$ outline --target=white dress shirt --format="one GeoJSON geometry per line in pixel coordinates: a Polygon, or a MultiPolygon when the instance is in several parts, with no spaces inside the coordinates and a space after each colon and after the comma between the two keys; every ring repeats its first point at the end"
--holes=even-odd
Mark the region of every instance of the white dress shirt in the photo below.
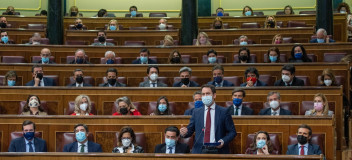
{"type": "MultiPolygon", "coordinates": [[[[211,123],[210,136],[210,143],[214,143],[216,142],[215,137],[215,108],[216,104],[214,102],[213,105],[210,106],[211,123]]],[[[209,107],[205,106],[204,113],[204,134],[205,132],[206,122],[207,116],[208,108],[209,107]]],[[[204,142],[204,139],[203,140],[204,142]]]]}
{"type": "Polygon", "coordinates": [[[280,114],[280,107],[279,109],[275,111],[272,109],[271,110],[271,115],[274,116],[273,114],[273,112],[276,112],[276,115],[275,116],[279,116],[280,114]]]}
{"type": "MultiPolygon", "coordinates": [[[[166,149],[165,153],[167,154],[171,154],[168,152],[170,151],[167,145],[165,145],[166,149]]],[[[172,154],[176,154],[175,153],[176,144],[173,148],[172,146],[171,152],[172,150],[172,154]]]]}
{"type": "MultiPolygon", "coordinates": [[[[84,148],[84,153],[88,153],[88,141],[84,142],[86,143],[82,143],[85,145],[84,148]]],[[[81,145],[83,144],[78,142],[77,145],[78,143],[77,153],[82,153],[80,152],[81,150],[81,145]]]]}
{"type": "Polygon", "coordinates": [[[83,87],[83,82],[80,84],[76,82],[76,87],[83,87]]]}
{"type": "MultiPolygon", "coordinates": [[[[304,155],[308,155],[308,143],[307,143],[303,145],[304,147],[304,155]]],[[[298,155],[300,155],[301,148],[301,144],[299,142],[298,144],[298,155]]]]}
{"type": "MultiPolygon", "coordinates": [[[[26,152],[29,152],[29,149],[30,147],[28,143],[30,142],[25,138],[24,137],[26,146],[26,152]]],[[[35,152],[34,138],[31,140],[32,144],[31,143],[33,150],[33,152],[35,152]]]]}
{"type": "Polygon", "coordinates": [[[157,87],[157,81],[153,82],[150,80],[149,79],[150,87],[153,87],[153,84],[151,83],[155,83],[155,87],[157,87]]]}
{"type": "Polygon", "coordinates": [[[40,87],[44,87],[45,86],[44,83],[44,79],[43,77],[41,81],[40,79],[39,85],[40,83],[40,87]]]}

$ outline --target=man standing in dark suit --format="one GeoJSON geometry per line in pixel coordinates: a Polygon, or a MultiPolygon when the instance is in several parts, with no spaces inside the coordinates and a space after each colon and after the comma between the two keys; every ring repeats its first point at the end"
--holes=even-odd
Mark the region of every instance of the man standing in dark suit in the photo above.
{"type": "Polygon", "coordinates": [[[319,145],[313,144],[310,142],[312,135],[312,130],[309,125],[303,124],[299,126],[297,133],[297,139],[298,143],[297,144],[289,145],[286,154],[289,155],[318,155],[322,154],[322,152],[319,145]]]}
{"type": "Polygon", "coordinates": [[[274,86],[304,86],[304,81],[295,77],[295,67],[291,64],[285,64],[281,70],[282,74],[282,79],[278,80],[274,83],[274,86]]]}
{"type": "Polygon", "coordinates": [[[217,65],[213,67],[212,71],[213,77],[213,81],[207,83],[210,85],[212,85],[216,87],[230,87],[235,85],[233,83],[226,80],[223,80],[224,76],[224,69],[221,65],[217,65]]]}
{"type": "Polygon", "coordinates": [[[180,134],[180,132],[178,128],[174,126],[170,126],[165,129],[165,143],[161,144],[158,144],[155,148],[154,154],[155,153],[164,153],[169,154],[182,153],[190,153],[190,149],[188,145],[183,143],[179,143],[178,141],[180,134]]]}
{"type": "Polygon", "coordinates": [[[11,141],[8,151],[11,152],[47,152],[47,148],[46,141],[40,138],[34,137],[35,135],[35,128],[36,130],[35,124],[34,122],[27,120],[25,120],[22,125],[23,135],[23,137],[17,138],[11,141]]]}
{"type": "Polygon", "coordinates": [[[228,113],[231,115],[239,116],[242,115],[253,115],[253,110],[251,108],[247,107],[242,103],[243,99],[245,96],[246,95],[244,90],[240,89],[235,89],[232,93],[233,105],[227,107],[228,109],[228,113]]]}
{"type": "Polygon", "coordinates": [[[230,154],[229,146],[228,145],[234,138],[237,134],[235,128],[232,118],[228,112],[226,108],[216,105],[215,101],[216,97],[216,91],[214,85],[203,85],[201,88],[202,95],[202,99],[204,106],[200,108],[194,109],[193,113],[187,128],[182,126],[180,130],[182,138],[187,138],[193,135],[194,132],[196,132],[194,144],[192,151],[192,153],[207,153],[230,154]]]}
{"type": "Polygon", "coordinates": [[[50,49],[46,48],[43,48],[41,51],[40,57],[41,55],[41,60],[40,60],[36,63],[43,64],[55,64],[55,62],[50,61],[51,53],[50,49]]]}
{"type": "Polygon", "coordinates": [[[184,115],[191,115],[193,114],[193,110],[196,108],[200,108],[204,106],[203,102],[202,101],[202,95],[201,91],[196,91],[193,95],[194,103],[194,107],[186,110],[184,113],[184,115]]]}
{"type": "Polygon", "coordinates": [[[274,116],[285,115],[290,115],[292,114],[291,111],[281,108],[280,107],[280,93],[275,91],[270,91],[267,96],[267,100],[270,106],[270,108],[266,108],[261,110],[259,113],[259,115],[270,115],[274,116]]]}
{"type": "Polygon", "coordinates": [[[74,73],[73,80],[76,82],[72,84],[67,85],[69,86],[67,87],[92,87],[92,85],[90,84],[84,83],[84,78],[83,71],[81,69],[77,69],[72,73],[74,73]]]}
{"type": "Polygon", "coordinates": [[[140,83],[139,86],[140,87],[167,87],[167,85],[166,84],[161,82],[158,80],[159,70],[158,66],[153,65],[149,65],[151,66],[148,66],[147,70],[147,74],[148,78],[146,81],[140,83]]]}
{"type": "Polygon", "coordinates": [[[86,55],[84,50],[82,49],[77,49],[75,53],[75,59],[68,64],[92,64],[86,59],[86,55]]]}
{"type": "Polygon", "coordinates": [[[48,86],[56,86],[56,84],[53,79],[44,77],[43,69],[42,66],[36,65],[35,64],[32,68],[32,74],[33,80],[30,81],[26,83],[26,86],[32,86],[36,87],[41,86],[41,87],[48,86]]]}
{"type": "Polygon", "coordinates": [[[121,83],[117,81],[118,79],[118,73],[117,69],[113,68],[109,68],[106,72],[107,76],[106,75],[107,81],[107,83],[99,84],[99,87],[126,87],[126,84],[121,83]]]}
{"type": "Polygon", "coordinates": [[[267,84],[259,80],[259,75],[258,70],[254,67],[251,67],[247,68],[244,74],[245,74],[245,78],[246,82],[240,85],[242,87],[246,87],[263,86],[267,86],[267,84]]]}
{"type": "Polygon", "coordinates": [[[192,69],[188,67],[183,67],[179,70],[181,81],[177,82],[176,81],[173,85],[173,87],[199,87],[199,84],[195,82],[190,80],[191,79],[192,69]]]}
{"type": "Polygon", "coordinates": [[[72,143],[68,144],[67,143],[64,147],[63,152],[76,152],[80,153],[97,152],[102,152],[102,148],[101,148],[100,144],[95,143],[88,140],[88,131],[89,133],[88,127],[84,124],[78,124],[74,127],[75,139],[78,140],[72,143]]]}
{"type": "Polygon", "coordinates": [[[140,51],[140,57],[132,62],[132,64],[157,64],[157,62],[151,59],[149,59],[150,53],[150,51],[146,48],[142,48],[140,51]]]}

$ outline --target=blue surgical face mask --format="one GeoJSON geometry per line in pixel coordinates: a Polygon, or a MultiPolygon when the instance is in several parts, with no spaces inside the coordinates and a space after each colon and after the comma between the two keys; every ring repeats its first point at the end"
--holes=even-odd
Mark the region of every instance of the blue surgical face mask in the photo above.
{"type": "Polygon", "coordinates": [[[277,60],[277,56],[269,56],[270,61],[272,62],[276,62],[277,60]]]}
{"type": "Polygon", "coordinates": [[[86,133],[84,132],[80,132],[82,131],[76,133],[76,140],[79,142],[83,142],[86,138],[86,133]]]}
{"type": "Polygon", "coordinates": [[[136,11],[131,11],[131,16],[135,17],[137,13],[136,11]]]}
{"type": "Polygon", "coordinates": [[[143,63],[147,63],[148,59],[147,57],[140,57],[141,62],[143,63]]]}
{"type": "Polygon", "coordinates": [[[212,96],[202,96],[202,101],[204,105],[209,106],[212,104],[212,96]]]}
{"type": "Polygon", "coordinates": [[[49,57],[41,57],[43,63],[48,63],[49,61],[49,57]]]}
{"type": "Polygon", "coordinates": [[[214,81],[219,84],[220,83],[222,82],[222,77],[220,76],[216,76],[215,78],[214,76],[214,81]]]}
{"type": "Polygon", "coordinates": [[[252,14],[252,12],[250,11],[246,11],[245,14],[247,16],[251,16],[252,14]]]}
{"type": "Polygon", "coordinates": [[[159,104],[158,109],[160,112],[165,112],[167,108],[167,105],[165,104],[159,104]]]}
{"type": "Polygon", "coordinates": [[[216,57],[209,57],[208,60],[209,63],[216,63],[216,57]]]}
{"type": "Polygon", "coordinates": [[[262,149],[266,144],[266,140],[258,140],[257,143],[257,147],[258,149],[262,149]]]}
{"type": "Polygon", "coordinates": [[[294,54],[295,59],[301,59],[303,55],[302,53],[295,53],[295,56],[294,54]]]}
{"type": "Polygon", "coordinates": [[[12,80],[8,80],[8,82],[7,80],[8,86],[15,86],[16,82],[17,81],[12,80]]]}
{"type": "Polygon", "coordinates": [[[112,30],[116,30],[118,28],[115,26],[110,26],[109,29],[112,30]]]}
{"type": "Polygon", "coordinates": [[[108,64],[114,64],[114,60],[110,59],[109,59],[105,62],[108,64]]]}
{"type": "Polygon", "coordinates": [[[165,143],[167,147],[167,148],[172,147],[174,147],[176,145],[176,141],[172,139],[165,138],[165,143]]]}
{"type": "Polygon", "coordinates": [[[5,37],[1,37],[1,41],[4,43],[8,43],[8,36],[3,36],[5,37]]]}
{"type": "Polygon", "coordinates": [[[35,132],[27,132],[22,135],[28,140],[32,140],[33,139],[35,134],[33,133],[35,132]]]}
{"type": "Polygon", "coordinates": [[[203,102],[201,101],[196,101],[194,104],[195,108],[200,108],[204,106],[203,102]]]}
{"type": "Polygon", "coordinates": [[[233,101],[233,105],[235,105],[237,107],[241,105],[242,103],[242,99],[236,98],[234,98],[233,101]]]}
{"type": "Polygon", "coordinates": [[[219,16],[223,16],[223,13],[222,12],[218,12],[217,15],[217,16],[221,17],[219,16]]]}
{"type": "Polygon", "coordinates": [[[317,42],[320,43],[324,43],[326,41],[323,39],[319,39],[318,37],[317,42]]]}
{"type": "Polygon", "coordinates": [[[245,45],[249,44],[245,41],[243,41],[239,43],[241,44],[239,45],[245,45]]]}

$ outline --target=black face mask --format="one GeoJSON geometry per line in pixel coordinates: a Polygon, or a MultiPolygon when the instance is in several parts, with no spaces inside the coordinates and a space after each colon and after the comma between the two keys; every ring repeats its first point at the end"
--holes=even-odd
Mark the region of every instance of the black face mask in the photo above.
{"type": "Polygon", "coordinates": [[[76,25],[77,30],[78,29],[80,29],[84,26],[80,23],[76,25]]]}
{"type": "Polygon", "coordinates": [[[173,57],[171,60],[172,63],[180,63],[181,60],[180,57],[173,57]]]}
{"type": "Polygon", "coordinates": [[[114,85],[116,83],[116,79],[108,79],[108,83],[111,85],[114,85]]]}
{"type": "Polygon", "coordinates": [[[128,109],[126,108],[120,108],[120,112],[122,115],[126,115],[128,113],[128,109]]]}
{"type": "Polygon", "coordinates": [[[0,28],[7,28],[7,24],[3,22],[0,23],[0,28]]]}
{"type": "Polygon", "coordinates": [[[6,14],[10,15],[14,15],[14,13],[15,12],[11,11],[6,14]]]}
{"type": "Polygon", "coordinates": [[[239,60],[242,61],[247,61],[248,59],[249,58],[245,55],[241,55],[243,56],[239,56],[239,60]]]}
{"type": "Polygon", "coordinates": [[[268,24],[270,28],[275,28],[275,23],[273,21],[269,21],[268,24]]]}
{"type": "Polygon", "coordinates": [[[80,84],[83,82],[83,76],[77,76],[76,78],[76,82],[80,84]]]}
{"type": "Polygon", "coordinates": [[[41,81],[43,77],[43,73],[37,73],[37,79],[38,77],[41,81]]]}
{"type": "Polygon", "coordinates": [[[297,141],[302,145],[306,144],[308,142],[308,138],[302,135],[298,135],[297,137],[297,141]]]}
{"type": "Polygon", "coordinates": [[[71,17],[73,17],[77,16],[77,12],[71,12],[71,17]]]}
{"type": "Polygon", "coordinates": [[[188,85],[190,81],[189,78],[182,78],[181,81],[181,83],[185,84],[183,85],[188,85]]]}
{"type": "Polygon", "coordinates": [[[101,37],[98,37],[99,42],[104,43],[106,40],[104,36],[99,36],[101,37]]]}
{"type": "Polygon", "coordinates": [[[217,25],[216,24],[215,29],[221,29],[223,27],[221,25],[217,25]]]}

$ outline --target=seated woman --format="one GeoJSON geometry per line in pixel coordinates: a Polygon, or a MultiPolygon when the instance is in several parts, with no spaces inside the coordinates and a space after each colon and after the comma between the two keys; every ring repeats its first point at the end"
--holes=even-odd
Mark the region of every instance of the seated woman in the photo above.
{"type": "Polygon", "coordinates": [[[291,51],[291,58],[289,58],[289,62],[292,63],[308,62],[312,62],[312,60],[308,58],[306,51],[302,45],[298,44],[294,45],[291,51]]]}
{"type": "Polygon", "coordinates": [[[166,46],[174,46],[174,40],[172,36],[170,35],[165,35],[164,40],[164,45],[163,43],[164,48],[166,46]]]}
{"type": "Polygon", "coordinates": [[[114,20],[110,20],[108,24],[107,29],[108,30],[112,31],[119,30],[119,28],[117,20],[113,19],[114,20]]]}
{"type": "Polygon", "coordinates": [[[263,155],[267,155],[272,154],[273,150],[273,146],[270,140],[270,137],[268,133],[264,131],[260,131],[255,134],[253,143],[251,144],[249,149],[248,147],[245,153],[246,154],[250,154],[263,155]]]}
{"type": "Polygon", "coordinates": [[[343,2],[339,4],[337,8],[337,10],[338,12],[343,14],[347,13],[347,25],[349,26],[347,26],[349,38],[350,37],[352,36],[352,16],[350,10],[350,8],[348,4],[344,2],[343,2]]]}
{"type": "Polygon", "coordinates": [[[199,32],[196,43],[195,42],[195,46],[208,45],[212,45],[210,41],[209,42],[209,38],[208,35],[204,32],[199,32]]]}
{"type": "Polygon", "coordinates": [[[278,48],[276,47],[272,47],[268,50],[267,55],[267,61],[268,59],[267,63],[280,63],[280,52],[278,48]]]}
{"type": "Polygon", "coordinates": [[[117,110],[118,111],[113,114],[114,116],[119,115],[132,115],[137,116],[142,114],[136,109],[136,108],[131,101],[127,96],[123,96],[125,97],[121,97],[117,99],[116,98],[116,102],[118,105],[117,110]]]}
{"type": "Polygon", "coordinates": [[[74,113],[70,114],[72,115],[83,116],[93,115],[94,114],[90,113],[92,109],[92,106],[90,98],[86,95],[80,95],[76,97],[74,104],[75,108],[74,113]]]}
{"type": "Polygon", "coordinates": [[[287,15],[294,15],[294,13],[293,8],[289,5],[288,5],[284,7],[284,14],[287,15]]]}
{"type": "Polygon", "coordinates": [[[264,24],[264,28],[278,28],[277,23],[275,17],[271,15],[272,16],[267,16],[267,17],[264,24]]]}
{"type": "Polygon", "coordinates": [[[273,37],[272,44],[282,44],[283,43],[283,39],[281,35],[282,34],[277,34],[273,37]]]}
{"type": "Polygon", "coordinates": [[[82,17],[80,13],[79,14],[79,10],[77,6],[71,6],[69,10],[68,16],[71,17],[82,17]]]}
{"type": "Polygon", "coordinates": [[[137,145],[136,142],[136,136],[132,128],[128,126],[126,126],[120,129],[117,142],[117,147],[116,147],[111,151],[114,153],[144,153],[144,151],[142,147],[137,145]]]}
{"type": "Polygon", "coordinates": [[[16,72],[14,71],[8,71],[5,75],[5,76],[3,80],[3,86],[15,86],[18,78],[16,72]]]}
{"type": "Polygon", "coordinates": [[[337,86],[336,80],[334,75],[331,69],[327,68],[328,69],[324,69],[320,78],[321,87],[322,86],[337,86]]]}
{"type": "Polygon", "coordinates": [[[250,60],[250,50],[248,48],[244,47],[242,48],[240,48],[238,52],[238,58],[240,60],[234,63],[251,63],[249,62],[250,60]]]}
{"type": "Polygon", "coordinates": [[[252,8],[250,6],[246,6],[243,8],[242,15],[245,16],[253,16],[254,15],[253,12],[252,8]]]}
{"type": "Polygon", "coordinates": [[[183,64],[181,55],[179,51],[177,50],[172,50],[174,51],[170,52],[168,60],[169,64],[183,64]]]}
{"type": "Polygon", "coordinates": [[[149,115],[173,115],[170,110],[169,105],[169,104],[168,100],[166,96],[162,96],[158,98],[157,103],[157,107],[154,111],[154,112],[149,115]]]}
{"type": "Polygon", "coordinates": [[[42,107],[41,104],[39,97],[35,95],[29,95],[26,102],[25,106],[23,108],[21,115],[47,115],[47,114],[42,107]]]}
{"type": "Polygon", "coordinates": [[[213,22],[212,27],[212,29],[224,29],[223,22],[221,18],[220,17],[216,17],[213,22]]]}
{"type": "Polygon", "coordinates": [[[331,116],[333,115],[333,111],[330,111],[329,108],[327,99],[325,95],[321,93],[317,93],[314,97],[314,108],[305,112],[305,115],[316,116],[331,116]]]}

